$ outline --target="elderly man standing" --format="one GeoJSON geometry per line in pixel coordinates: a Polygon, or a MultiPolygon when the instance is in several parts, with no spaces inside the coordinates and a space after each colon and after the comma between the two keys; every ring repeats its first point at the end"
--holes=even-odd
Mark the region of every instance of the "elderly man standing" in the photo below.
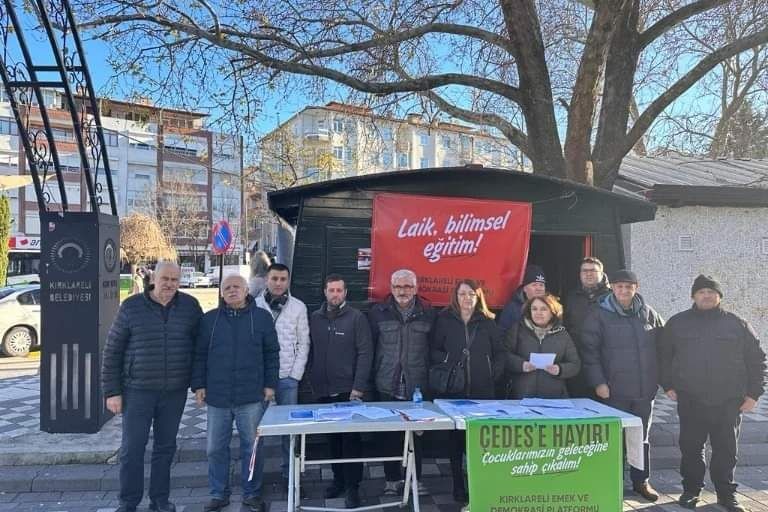
{"type": "MultiPolygon", "coordinates": [[[[434,310],[426,300],[418,296],[417,276],[412,270],[401,269],[391,275],[391,293],[384,301],[373,306],[368,314],[375,349],[374,368],[375,385],[381,401],[411,400],[415,388],[419,387],[423,393],[427,393],[427,382],[429,354],[429,339],[436,316],[434,310]]],[[[384,463],[386,481],[384,495],[398,494],[403,479],[401,463],[391,461],[384,463]]],[[[381,433],[381,440],[390,446],[392,456],[402,452],[403,438],[402,433],[381,433]]],[[[422,455],[420,438],[415,442],[416,471],[419,482],[419,494],[428,494],[421,481],[422,455]]]]}
{"type": "Polygon", "coordinates": [[[142,294],[133,295],[123,301],[109,332],[102,363],[102,389],[106,398],[106,407],[115,414],[123,414],[120,456],[120,505],[116,512],[133,512],[142,500],[144,479],[144,454],[151,427],[154,437],[152,454],[149,495],[151,512],[174,512],[175,506],[169,502],[170,468],[176,449],[176,437],[190,382],[196,334],[202,311],[196,299],[179,291],[180,268],[173,262],[159,262],[152,276],[153,285],[142,294]]]}
{"type": "Polygon", "coordinates": [[[613,291],[602,298],[584,322],[581,334],[584,370],[587,381],[595,390],[596,395],[608,405],[640,417],[643,423],[644,437],[644,469],[630,467],[630,474],[634,491],[649,501],[657,501],[659,495],[649,482],[650,468],[650,446],[648,440],[653,405],[659,382],[656,342],[663,320],[644,300],[638,292],[638,280],[636,275],[628,270],[619,270],[611,276],[613,291]]]}
{"type": "MultiPolygon", "coordinates": [[[[290,276],[289,268],[285,264],[275,263],[268,267],[266,278],[266,289],[255,298],[256,305],[271,314],[276,331],[280,348],[279,357],[279,379],[277,384],[275,400],[278,405],[289,405],[298,403],[298,392],[299,384],[304,374],[310,350],[310,341],[307,308],[303,302],[290,294],[289,290],[290,276]]],[[[288,487],[289,449],[289,436],[282,436],[282,463],[281,470],[284,489],[288,487]]]]}
{"type": "Polygon", "coordinates": [[[663,356],[662,384],[670,398],[677,401],[680,424],[679,443],[682,456],[680,470],[683,488],[679,503],[682,507],[692,509],[696,507],[704,481],[706,467],[704,446],[708,437],[712,450],[710,465],[710,475],[716,491],[718,503],[730,512],[741,512],[745,510],[735,498],[734,472],[737,459],[737,446],[742,413],[752,411],[764,390],[766,357],[752,328],[747,321],[721,307],[723,293],[719,282],[710,276],[700,275],[694,281],[691,292],[694,303],[691,308],[673,316],[663,330],[661,348],[663,356]]]}
{"type": "MultiPolygon", "coordinates": [[[[373,349],[369,324],[364,314],[346,303],[347,290],[343,277],[332,274],[326,277],[324,292],[326,300],[318,310],[312,313],[310,324],[313,351],[310,378],[316,400],[321,403],[332,403],[361,400],[368,387],[373,355],[373,349]]],[[[360,507],[359,485],[362,479],[363,463],[332,463],[333,484],[324,491],[327,499],[335,498],[346,492],[345,502],[347,509],[360,507]]],[[[331,458],[336,459],[361,457],[362,451],[360,433],[355,433],[327,434],[331,458]]]]}
{"type": "Polygon", "coordinates": [[[207,403],[207,453],[209,465],[208,475],[211,499],[204,507],[205,512],[219,511],[229,504],[230,445],[233,420],[236,426],[240,440],[241,478],[244,505],[254,511],[262,511],[261,497],[264,456],[257,453],[253,479],[249,480],[249,466],[257,429],[268,402],[274,398],[279,366],[279,346],[271,315],[257,306],[248,292],[248,282],[241,275],[231,275],[224,278],[221,287],[223,305],[206,313],[200,323],[192,382],[198,404],[207,403]]]}

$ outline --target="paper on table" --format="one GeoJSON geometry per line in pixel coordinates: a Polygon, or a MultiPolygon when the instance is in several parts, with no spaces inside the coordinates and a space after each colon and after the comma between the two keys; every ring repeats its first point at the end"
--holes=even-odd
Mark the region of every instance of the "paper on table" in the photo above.
{"type": "Polygon", "coordinates": [[[530,407],[531,410],[547,418],[567,419],[582,418],[591,418],[597,415],[593,412],[582,409],[580,409],[537,407],[530,407]]]}
{"type": "Polygon", "coordinates": [[[534,407],[557,408],[565,408],[572,409],[576,407],[571,400],[565,399],[552,399],[530,398],[524,398],[520,403],[521,406],[526,407],[534,407]]]}
{"type": "Polygon", "coordinates": [[[498,410],[504,412],[507,416],[518,417],[525,416],[529,416],[533,414],[528,408],[515,405],[503,405],[499,407],[498,406],[498,410]]]}
{"type": "Polygon", "coordinates": [[[411,421],[428,420],[432,420],[437,418],[437,414],[434,412],[427,409],[421,408],[409,408],[407,409],[396,409],[397,412],[405,416],[405,418],[411,421]]]}
{"type": "Polygon", "coordinates": [[[353,415],[353,411],[348,408],[321,408],[316,411],[316,416],[317,420],[331,420],[336,421],[343,420],[347,420],[351,419],[353,415]]]}
{"type": "Polygon", "coordinates": [[[553,365],[555,360],[556,354],[554,353],[530,353],[530,361],[536,368],[540,370],[544,370],[548,366],[553,365]]]}
{"type": "Polygon", "coordinates": [[[363,408],[355,410],[355,413],[369,419],[378,419],[390,417],[398,415],[393,410],[377,407],[368,406],[363,408]]]}

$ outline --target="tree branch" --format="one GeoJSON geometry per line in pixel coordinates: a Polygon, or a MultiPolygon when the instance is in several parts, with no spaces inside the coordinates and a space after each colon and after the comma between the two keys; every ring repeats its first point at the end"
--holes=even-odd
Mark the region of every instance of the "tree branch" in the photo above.
{"type": "Polygon", "coordinates": [[[654,121],[672,102],[678,98],[700,79],[721,62],[748,49],[753,48],[768,42],[768,28],[752,35],[742,38],[722,47],[704,58],[687,73],[649,105],[634,124],[622,143],[616,147],[612,160],[617,162],[630,151],[632,147],[647,130],[654,121]]]}
{"type": "Polygon", "coordinates": [[[675,11],[660,19],[650,27],[641,33],[639,40],[639,48],[643,49],[649,45],[659,37],[694,15],[699,14],[720,5],[730,2],[732,0],[698,0],[675,11]]]}
{"type": "Polygon", "coordinates": [[[160,16],[138,15],[128,15],[108,16],[88,22],[88,26],[94,27],[106,24],[118,25],[125,23],[141,21],[154,24],[198,37],[216,46],[249,56],[258,63],[269,68],[301,75],[322,77],[347,86],[361,92],[373,94],[389,94],[403,92],[419,92],[448,85],[460,85],[480,89],[500,95],[516,103],[520,103],[521,97],[519,89],[500,81],[458,73],[447,73],[427,76],[395,82],[375,82],[362,80],[337,70],[311,63],[282,60],[268,55],[248,45],[236,42],[224,37],[220,38],[214,33],[186,24],[180,23],[160,16]]]}

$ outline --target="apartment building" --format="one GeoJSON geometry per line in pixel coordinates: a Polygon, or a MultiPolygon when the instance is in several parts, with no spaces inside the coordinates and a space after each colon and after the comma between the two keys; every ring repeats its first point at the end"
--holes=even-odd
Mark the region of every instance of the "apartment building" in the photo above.
{"type": "MultiPolygon", "coordinates": [[[[154,106],[149,101],[130,102],[103,98],[99,100],[118,214],[122,216],[138,211],[156,216],[178,249],[182,262],[192,262],[201,270],[210,267],[209,230],[214,220],[228,219],[235,233],[240,233],[241,207],[243,201],[241,189],[243,167],[239,137],[213,132],[205,127],[206,114],[154,106]]],[[[69,112],[63,109],[63,98],[56,90],[44,90],[44,100],[51,120],[64,175],[65,190],[71,211],[78,211],[88,203],[69,112]]],[[[0,90],[0,174],[27,174],[26,158],[9,104],[0,90]]],[[[40,225],[34,187],[28,187],[9,192],[14,223],[11,230],[18,236],[39,237],[40,225]]],[[[104,211],[109,211],[109,196],[103,169],[99,169],[97,187],[104,211]]],[[[55,180],[50,180],[44,186],[49,205],[55,210],[61,200],[55,180]]],[[[31,127],[41,127],[38,107],[33,106],[29,115],[31,127]]],[[[234,264],[242,255],[243,242],[237,237],[232,259],[234,264]]]]}
{"type": "Polygon", "coordinates": [[[514,169],[522,169],[519,152],[505,139],[485,131],[450,122],[426,122],[421,115],[413,114],[403,119],[375,115],[370,108],[331,102],[324,106],[308,106],[262,138],[260,147],[262,168],[285,185],[290,185],[328,179],[397,170],[468,165],[472,164],[514,169]]]}

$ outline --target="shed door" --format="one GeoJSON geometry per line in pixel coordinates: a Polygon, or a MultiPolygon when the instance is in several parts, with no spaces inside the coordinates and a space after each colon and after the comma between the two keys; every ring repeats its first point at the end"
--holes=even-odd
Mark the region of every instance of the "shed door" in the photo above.
{"type": "Polygon", "coordinates": [[[369,270],[358,270],[358,248],[371,248],[371,227],[349,227],[325,226],[325,256],[323,282],[328,274],[335,273],[344,276],[348,291],[347,300],[356,307],[365,305],[368,297],[369,270]]]}

